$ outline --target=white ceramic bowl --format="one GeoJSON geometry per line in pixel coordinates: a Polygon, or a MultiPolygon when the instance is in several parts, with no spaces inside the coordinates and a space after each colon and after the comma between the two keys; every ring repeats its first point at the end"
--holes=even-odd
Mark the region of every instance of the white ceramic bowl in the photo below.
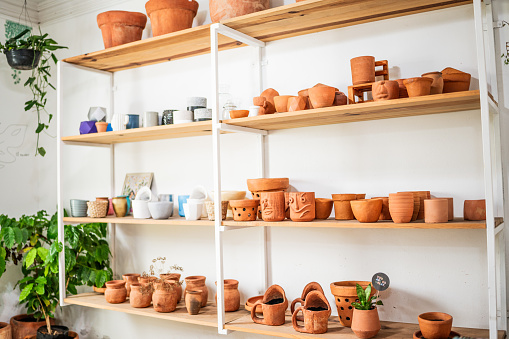
{"type": "Polygon", "coordinates": [[[148,202],[148,208],[151,215],[153,219],[167,219],[173,215],[173,202],[167,201],[160,201],[158,202],[148,202]]]}
{"type": "Polygon", "coordinates": [[[173,112],[174,122],[177,121],[185,121],[189,120],[192,121],[194,116],[192,111],[184,110],[181,110],[173,112]]]}
{"type": "Polygon", "coordinates": [[[148,206],[148,201],[137,200],[133,200],[132,202],[133,216],[134,218],[139,219],[147,219],[151,217],[151,215],[148,206]]]}

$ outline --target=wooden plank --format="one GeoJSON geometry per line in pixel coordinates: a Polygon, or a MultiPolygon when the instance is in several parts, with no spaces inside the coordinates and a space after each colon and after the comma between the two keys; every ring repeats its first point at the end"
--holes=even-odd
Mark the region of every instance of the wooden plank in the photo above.
{"type": "MultiPolygon", "coordinates": [[[[130,306],[129,301],[119,304],[111,304],[106,301],[103,294],[95,293],[85,293],[63,299],[67,304],[76,305],[125,313],[162,319],[191,324],[212,327],[217,327],[217,308],[210,301],[207,306],[201,309],[199,315],[188,315],[184,302],[183,300],[177,305],[177,309],[173,312],[167,313],[162,313],[156,312],[152,306],[145,308],[134,308],[130,306]]],[[[247,313],[246,311],[240,312],[226,312],[226,321],[229,322],[241,317],[247,313]]]]}
{"type": "Polygon", "coordinates": [[[64,217],[63,220],[65,224],[97,223],[98,222],[106,223],[129,224],[159,225],[175,226],[179,225],[192,226],[214,226],[214,222],[204,219],[196,221],[189,221],[184,218],[177,215],[178,216],[167,219],[162,220],[146,219],[135,219],[131,216],[123,217],[118,218],[113,216],[109,216],[105,218],[76,217],[64,217]]]}
{"type": "MultiPolygon", "coordinates": [[[[473,0],[355,0],[307,0],[227,20],[220,22],[227,26],[266,42],[277,40],[343,27],[419,13],[461,5],[470,4],[473,0]]],[[[95,52],[64,59],[65,62],[101,70],[113,72],[145,66],[210,53],[210,24],[196,27],[95,52]]],[[[243,46],[243,44],[219,34],[219,49],[223,50],[243,46]]]]}
{"type": "MultiPolygon", "coordinates": [[[[339,338],[350,339],[358,339],[350,328],[341,326],[336,316],[329,317],[328,332],[317,335],[297,332],[293,327],[290,315],[288,311],[285,324],[280,326],[269,326],[253,323],[250,314],[232,321],[225,325],[225,328],[230,330],[255,334],[260,334],[275,337],[298,339],[320,338],[327,339],[335,339],[339,338]]],[[[419,325],[395,322],[381,321],[382,328],[375,338],[406,339],[412,338],[414,332],[419,330],[419,325]]],[[[453,326],[453,330],[466,337],[477,338],[489,338],[489,331],[484,329],[458,328],[453,326]]],[[[505,331],[498,331],[498,339],[505,339],[505,331]]]]}
{"type": "Polygon", "coordinates": [[[225,120],[224,123],[233,125],[265,130],[274,130],[353,122],[434,114],[471,110],[480,108],[479,90],[459,92],[391,100],[380,101],[307,110],[256,116],[252,117],[225,120]]]}

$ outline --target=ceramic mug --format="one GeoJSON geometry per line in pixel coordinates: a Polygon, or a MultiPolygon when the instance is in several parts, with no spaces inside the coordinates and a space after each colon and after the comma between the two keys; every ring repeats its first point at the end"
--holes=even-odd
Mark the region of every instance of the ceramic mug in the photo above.
{"type": "Polygon", "coordinates": [[[126,127],[126,129],[130,129],[139,128],[139,122],[140,118],[138,114],[128,114],[124,116],[124,124],[126,127]]]}
{"type": "Polygon", "coordinates": [[[158,122],[159,118],[158,116],[158,112],[148,111],[150,112],[145,112],[143,118],[143,127],[151,127],[158,126],[158,122]]]}
{"type": "Polygon", "coordinates": [[[179,216],[184,217],[185,217],[185,214],[183,206],[184,203],[187,203],[188,198],[189,200],[189,195],[180,195],[178,196],[179,212],[179,216]]]}

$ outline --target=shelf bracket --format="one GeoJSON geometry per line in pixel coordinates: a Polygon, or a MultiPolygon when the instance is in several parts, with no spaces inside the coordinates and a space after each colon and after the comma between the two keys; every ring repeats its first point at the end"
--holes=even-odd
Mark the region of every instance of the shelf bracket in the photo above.
{"type": "Polygon", "coordinates": [[[214,33],[219,33],[223,35],[243,43],[253,47],[265,47],[265,42],[261,41],[250,36],[228,27],[220,23],[216,23],[211,25],[211,31],[214,33]]]}
{"type": "Polygon", "coordinates": [[[221,131],[232,132],[248,133],[255,134],[264,135],[268,135],[269,133],[268,131],[264,130],[257,129],[239,126],[226,124],[224,123],[219,123],[218,126],[221,131]]]}
{"type": "Polygon", "coordinates": [[[220,229],[222,232],[229,231],[238,230],[248,228],[252,228],[255,226],[221,226],[220,229]]]}
{"type": "Polygon", "coordinates": [[[110,144],[92,143],[79,142],[71,141],[66,141],[64,142],[66,145],[81,146],[88,146],[99,147],[110,148],[111,146],[110,144]]]}

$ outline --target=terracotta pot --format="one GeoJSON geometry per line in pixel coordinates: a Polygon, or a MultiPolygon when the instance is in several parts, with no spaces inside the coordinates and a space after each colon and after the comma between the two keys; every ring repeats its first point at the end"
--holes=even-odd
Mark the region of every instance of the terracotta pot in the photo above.
{"type": "Polygon", "coordinates": [[[307,221],[311,221],[315,219],[315,192],[290,192],[289,197],[290,217],[292,221],[301,221],[305,222],[307,221]]]}
{"type": "Polygon", "coordinates": [[[353,314],[353,319],[351,327],[356,336],[360,338],[372,338],[377,335],[381,328],[378,312],[375,306],[372,310],[362,310],[354,309],[353,314]]]}
{"type": "Polygon", "coordinates": [[[467,220],[478,221],[482,220],[486,220],[486,208],[485,199],[481,199],[483,200],[465,200],[464,203],[464,219],[467,220]]]}
{"type": "Polygon", "coordinates": [[[418,315],[418,319],[419,325],[422,335],[427,339],[435,339],[448,338],[452,328],[453,317],[448,314],[440,312],[429,312],[418,315]]]}
{"type": "Polygon", "coordinates": [[[253,104],[260,107],[258,114],[259,115],[272,114],[276,112],[276,110],[274,104],[269,101],[264,97],[254,97],[253,100],[253,104]]]}
{"type": "Polygon", "coordinates": [[[182,300],[182,296],[183,292],[182,287],[179,280],[173,279],[164,279],[163,281],[171,285],[176,290],[177,294],[177,303],[178,303],[182,300]]]}
{"type": "Polygon", "coordinates": [[[355,217],[359,222],[365,223],[369,223],[378,222],[382,209],[383,202],[382,199],[362,199],[360,200],[356,200],[350,201],[351,206],[353,213],[355,217]]]}
{"type": "Polygon", "coordinates": [[[285,210],[285,205],[284,192],[280,191],[275,192],[261,192],[260,204],[261,208],[262,218],[265,221],[273,222],[278,221],[283,221],[286,215],[285,210]]]}
{"type": "Polygon", "coordinates": [[[441,94],[443,91],[444,84],[444,80],[441,72],[429,72],[421,75],[423,77],[425,77],[433,79],[433,81],[431,85],[431,89],[430,94],[441,94]]]}
{"type": "MultiPolygon", "coordinates": [[[[284,191],[288,189],[289,185],[289,178],[261,178],[259,179],[247,179],[248,190],[252,192],[273,191],[277,190],[284,191]]],[[[256,197],[259,198],[261,197],[256,197]]]]}
{"type": "Polygon", "coordinates": [[[156,286],[152,296],[154,311],[162,313],[167,313],[175,311],[178,302],[177,297],[177,292],[173,285],[166,283],[159,283],[161,284],[156,284],[156,286]]]}
{"type": "Polygon", "coordinates": [[[145,5],[147,13],[150,18],[152,26],[153,36],[157,36],[178,31],[192,27],[193,20],[196,15],[199,5],[197,1],[193,0],[149,0],[145,5]]]}
{"type": "Polygon", "coordinates": [[[413,221],[417,220],[419,213],[421,205],[421,203],[424,204],[424,200],[423,198],[421,202],[421,195],[420,193],[416,191],[411,191],[413,192],[398,192],[401,193],[412,193],[414,201],[414,207],[411,221],[413,221]]]}
{"type": "Polygon", "coordinates": [[[387,197],[374,197],[371,199],[381,199],[382,201],[382,210],[378,220],[392,220],[389,209],[389,198],[387,197]]]}
{"type": "Polygon", "coordinates": [[[99,293],[104,294],[106,290],[106,287],[99,288],[95,286],[93,286],[93,291],[99,293]]]}
{"type": "MultiPolygon", "coordinates": [[[[324,296],[324,292],[321,286],[318,282],[309,282],[304,288],[300,298],[298,298],[292,301],[290,308],[291,312],[291,314],[294,314],[296,304],[299,303],[303,306],[306,299],[306,297],[310,292],[314,291],[318,291],[322,293],[324,296]]],[[[298,315],[296,320],[303,321],[305,320],[302,316],[298,315]]],[[[328,306],[328,301],[327,304],[328,306]]]]}
{"type": "Polygon", "coordinates": [[[304,100],[306,104],[305,110],[306,109],[311,109],[313,108],[311,103],[309,97],[308,89],[306,89],[298,92],[298,96],[302,97],[304,100]]]}
{"type": "Polygon", "coordinates": [[[278,96],[274,97],[274,100],[276,111],[279,113],[287,112],[288,111],[287,106],[288,108],[288,100],[294,96],[288,95],[281,95],[283,96],[278,96]]]}
{"type": "Polygon", "coordinates": [[[417,220],[421,220],[424,219],[424,200],[426,199],[430,199],[431,197],[430,191],[417,191],[418,195],[419,193],[420,203],[419,212],[417,218],[417,220]]]}
{"type": "Polygon", "coordinates": [[[260,204],[260,200],[256,199],[250,200],[252,199],[246,199],[242,200],[231,200],[229,201],[231,208],[232,206],[233,218],[236,221],[255,221],[257,217],[258,212],[258,208],[260,204]]]}
{"type": "Polygon", "coordinates": [[[352,84],[355,85],[370,83],[375,82],[375,58],[372,56],[360,56],[350,60],[351,68],[352,80],[352,84]]]}
{"type": "Polygon", "coordinates": [[[314,109],[319,108],[329,107],[333,105],[335,98],[336,92],[334,87],[324,86],[319,86],[308,89],[310,101],[314,109]]]}
{"type": "Polygon", "coordinates": [[[441,197],[439,198],[442,199],[446,199],[448,202],[448,221],[450,221],[454,220],[454,207],[453,198],[445,197],[447,198],[441,197]]]}
{"type": "Polygon", "coordinates": [[[256,302],[251,311],[251,317],[254,322],[260,324],[275,326],[283,325],[285,322],[285,313],[288,306],[288,301],[285,294],[284,289],[277,285],[271,285],[267,290],[264,295],[262,300],[256,302]],[[257,317],[256,313],[256,309],[258,304],[262,304],[262,308],[263,318],[257,317]]]}
{"type": "Polygon", "coordinates": [[[184,299],[186,296],[186,292],[188,289],[198,291],[196,290],[201,290],[201,297],[202,302],[201,307],[205,307],[207,306],[208,296],[208,290],[205,284],[206,277],[204,276],[189,276],[185,278],[186,286],[184,292],[184,299]]]}
{"type": "Polygon", "coordinates": [[[346,95],[343,92],[337,91],[335,93],[335,98],[333,104],[333,106],[337,106],[346,105],[348,100],[346,95]]]}
{"type": "Polygon", "coordinates": [[[101,30],[105,48],[108,48],[136,41],[141,40],[143,31],[146,25],[147,19],[146,15],[138,12],[118,11],[108,11],[99,14],[97,17],[97,21],[98,25],[101,30]]]}
{"type": "Polygon", "coordinates": [[[122,275],[123,280],[127,283],[125,285],[127,292],[127,297],[131,296],[130,295],[130,287],[132,283],[138,283],[138,279],[140,276],[141,275],[136,273],[132,273],[130,274],[126,274],[122,275]]]}
{"type": "Polygon", "coordinates": [[[414,197],[412,192],[403,192],[401,193],[393,193],[389,194],[389,209],[391,216],[392,220],[396,223],[407,223],[411,221],[413,215],[414,209],[414,197]]]}
{"type": "Polygon", "coordinates": [[[292,325],[296,331],[305,333],[318,334],[326,333],[328,329],[328,320],[331,313],[331,308],[323,292],[317,291],[313,291],[308,294],[303,306],[296,309],[292,314],[292,325]],[[298,315],[299,311],[303,313],[302,321],[304,322],[304,326],[298,325],[297,321],[299,317],[298,315]]]}
{"type": "Polygon", "coordinates": [[[108,124],[107,122],[97,122],[95,123],[96,127],[98,133],[106,132],[108,124]]]}
{"type": "MultiPolygon", "coordinates": [[[[330,288],[333,295],[334,295],[340,323],[344,326],[351,327],[352,321],[353,311],[353,307],[351,303],[356,301],[357,297],[356,288],[356,284],[360,284],[364,290],[371,282],[365,281],[340,281],[338,282],[331,283],[330,288]]],[[[376,289],[372,289],[372,291],[370,295],[374,295],[376,289]]]]}
{"type": "Polygon", "coordinates": [[[443,93],[446,93],[462,91],[468,91],[470,86],[471,76],[469,73],[466,73],[453,68],[448,67],[441,71],[444,82],[443,93]]]}
{"type": "Polygon", "coordinates": [[[251,311],[255,304],[256,304],[255,311],[258,314],[263,314],[262,310],[262,306],[261,303],[258,303],[257,305],[257,302],[262,300],[263,299],[263,295],[259,296],[257,296],[249,298],[246,302],[245,307],[245,308],[248,312],[252,312],[251,311]]]}
{"type": "Polygon", "coordinates": [[[290,98],[289,98],[287,106],[287,111],[290,112],[294,111],[298,111],[306,109],[307,104],[305,98],[300,96],[294,96],[290,98]]]}
{"type": "Polygon", "coordinates": [[[400,98],[399,97],[399,85],[397,81],[383,80],[382,81],[374,82],[372,85],[372,92],[373,100],[376,101],[396,99],[400,98]]]}
{"type": "MultiPolygon", "coordinates": [[[[234,312],[240,309],[240,294],[238,290],[238,286],[239,282],[233,279],[224,279],[224,298],[225,312],[234,312]]],[[[217,303],[217,294],[216,292],[215,297],[216,305],[217,303]]],[[[217,281],[216,283],[217,287],[217,281]]]]}
{"type": "Polygon", "coordinates": [[[129,300],[131,307],[137,308],[141,308],[150,307],[152,300],[152,287],[148,285],[142,285],[138,283],[130,283],[130,291],[131,291],[129,300]]]}
{"type": "Polygon", "coordinates": [[[433,83],[433,79],[429,78],[421,77],[415,77],[413,78],[409,78],[403,81],[407,89],[409,97],[414,97],[419,96],[430,95],[431,89],[431,84],[433,83]]]}
{"type": "Polygon", "coordinates": [[[399,98],[406,98],[408,97],[408,93],[405,85],[404,84],[404,80],[407,80],[405,79],[398,79],[394,81],[396,81],[398,82],[399,88],[399,98]]]}
{"type": "Polygon", "coordinates": [[[201,308],[202,300],[202,291],[200,290],[188,290],[185,297],[185,302],[186,308],[188,312],[190,315],[194,315],[198,314],[201,308]]]}
{"type": "Polygon", "coordinates": [[[425,223],[443,223],[448,221],[448,214],[449,210],[448,203],[447,199],[424,199],[425,211],[425,223]]]}
{"type": "Polygon", "coordinates": [[[366,199],[365,198],[366,194],[365,193],[363,194],[356,194],[356,200],[366,199]]]}
{"type": "Polygon", "coordinates": [[[7,323],[1,322],[0,323],[0,339],[12,339],[12,336],[11,325],[7,323]]]}
{"type": "Polygon", "coordinates": [[[125,288],[126,282],[123,280],[113,280],[105,283],[106,287],[105,296],[106,301],[113,304],[122,303],[126,301],[127,293],[126,286],[125,288]]]}
{"type": "Polygon", "coordinates": [[[333,206],[333,201],[332,199],[320,198],[315,198],[315,218],[324,220],[329,218],[331,214],[333,206]]]}
{"type": "MultiPolygon", "coordinates": [[[[23,339],[27,336],[37,335],[37,329],[43,326],[47,326],[45,320],[39,321],[35,321],[35,318],[31,315],[25,314],[21,314],[15,316],[10,319],[10,324],[12,335],[12,339],[23,339]]],[[[50,318],[50,324],[55,326],[55,319],[50,318]]]]}
{"type": "Polygon", "coordinates": [[[332,199],[334,203],[335,219],[338,220],[354,220],[354,215],[351,206],[350,201],[357,199],[356,194],[332,194],[332,199]]]}
{"type": "Polygon", "coordinates": [[[210,16],[213,23],[216,23],[220,21],[256,12],[265,10],[270,8],[270,4],[269,0],[244,0],[240,1],[236,0],[209,0],[209,4],[210,16]]]}
{"type": "Polygon", "coordinates": [[[260,94],[261,97],[265,97],[267,101],[269,101],[274,107],[275,105],[274,97],[281,95],[279,93],[279,92],[272,88],[269,88],[265,90],[260,94]]]}
{"type": "Polygon", "coordinates": [[[230,116],[232,119],[243,118],[248,117],[249,113],[249,110],[230,110],[230,116]]]}

